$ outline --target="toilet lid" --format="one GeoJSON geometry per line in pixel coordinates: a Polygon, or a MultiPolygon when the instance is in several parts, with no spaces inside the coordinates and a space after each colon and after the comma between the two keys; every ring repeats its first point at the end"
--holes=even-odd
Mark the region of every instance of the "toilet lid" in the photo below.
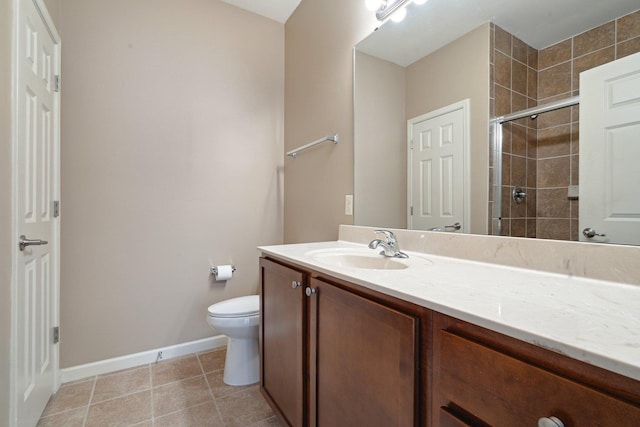
{"type": "Polygon", "coordinates": [[[250,296],[238,297],[223,301],[209,306],[208,310],[209,316],[220,317],[243,317],[257,315],[259,314],[259,295],[252,295],[250,296]]]}

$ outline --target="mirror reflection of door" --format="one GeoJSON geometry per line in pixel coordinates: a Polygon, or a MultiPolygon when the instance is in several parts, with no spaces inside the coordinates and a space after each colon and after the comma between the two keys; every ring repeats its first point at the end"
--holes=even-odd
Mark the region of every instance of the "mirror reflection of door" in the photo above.
{"type": "Polygon", "coordinates": [[[465,163],[465,154],[468,150],[468,131],[469,99],[408,120],[408,228],[439,231],[463,232],[468,229],[467,207],[468,203],[468,167],[465,163]],[[457,229],[456,225],[461,223],[462,227],[457,229]]]}
{"type": "Polygon", "coordinates": [[[579,237],[581,241],[601,242],[640,245],[640,168],[637,163],[640,157],[640,52],[584,72],[580,76],[581,107],[580,112],[580,188],[579,237]]]}

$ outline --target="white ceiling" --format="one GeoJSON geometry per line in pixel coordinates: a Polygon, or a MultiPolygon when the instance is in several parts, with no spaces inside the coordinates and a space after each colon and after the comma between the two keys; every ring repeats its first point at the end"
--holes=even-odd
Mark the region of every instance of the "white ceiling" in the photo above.
{"type": "MultiPolygon", "coordinates": [[[[544,48],[636,10],[640,8],[640,0],[430,0],[424,5],[409,4],[407,17],[400,23],[386,22],[375,32],[357,45],[358,49],[366,53],[406,66],[460,37],[485,22],[491,21],[537,49],[544,48]]],[[[222,0],[222,1],[282,23],[286,21],[302,0],[222,0]]]]}
{"type": "Polygon", "coordinates": [[[430,0],[424,5],[409,4],[406,20],[399,23],[386,22],[375,32],[358,44],[357,49],[366,53],[406,66],[456,39],[487,21],[491,21],[516,36],[536,49],[544,48],[636,10],[640,9],[640,2],[636,0],[430,0]]]}
{"type": "Polygon", "coordinates": [[[301,0],[221,0],[224,2],[252,12],[266,17],[281,23],[285,23],[286,21],[296,8],[301,0]]]}

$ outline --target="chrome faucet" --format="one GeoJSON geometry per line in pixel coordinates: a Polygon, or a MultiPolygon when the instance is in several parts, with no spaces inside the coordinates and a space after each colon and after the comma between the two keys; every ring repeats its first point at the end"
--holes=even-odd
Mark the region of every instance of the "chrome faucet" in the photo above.
{"type": "Polygon", "coordinates": [[[381,247],[384,249],[379,254],[389,257],[402,258],[409,258],[409,256],[399,250],[399,245],[396,236],[391,231],[385,230],[375,230],[375,234],[382,234],[386,237],[386,241],[379,239],[375,239],[370,242],[368,246],[369,248],[374,249],[381,247]]]}

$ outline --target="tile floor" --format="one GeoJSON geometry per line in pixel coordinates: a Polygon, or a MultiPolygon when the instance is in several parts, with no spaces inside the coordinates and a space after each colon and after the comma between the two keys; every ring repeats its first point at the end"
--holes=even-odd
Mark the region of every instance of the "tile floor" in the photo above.
{"type": "Polygon", "coordinates": [[[234,387],[224,384],[222,380],[225,355],[225,348],[205,352],[77,381],[62,385],[60,389],[50,400],[37,426],[89,427],[94,426],[146,426],[279,427],[282,426],[260,393],[257,385],[234,387]]]}

